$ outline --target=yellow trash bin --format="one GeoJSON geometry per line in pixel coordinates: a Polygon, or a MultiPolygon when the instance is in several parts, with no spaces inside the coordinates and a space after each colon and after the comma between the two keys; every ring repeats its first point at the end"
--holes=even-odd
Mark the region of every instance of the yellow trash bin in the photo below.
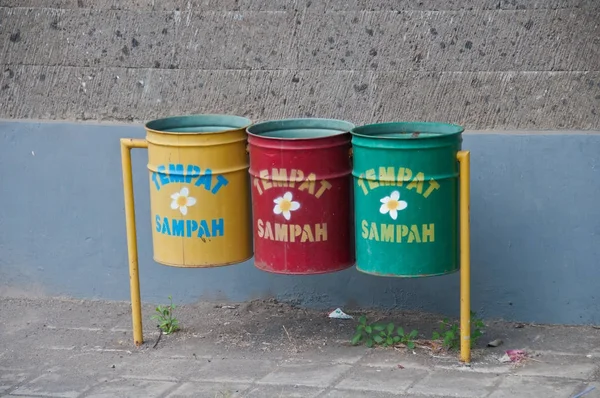
{"type": "Polygon", "coordinates": [[[253,254],[250,193],[245,128],[251,124],[250,120],[242,117],[223,115],[191,115],[170,117],[151,121],[145,125],[148,148],[153,246],[155,261],[167,266],[203,268],[229,265],[250,259],[253,254]]]}

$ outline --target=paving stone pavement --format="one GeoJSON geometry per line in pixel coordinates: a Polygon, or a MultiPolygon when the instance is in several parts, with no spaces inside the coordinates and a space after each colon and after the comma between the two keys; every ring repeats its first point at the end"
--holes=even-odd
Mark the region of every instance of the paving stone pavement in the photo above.
{"type": "MultiPolygon", "coordinates": [[[[213,303],[182,307],[179,320],[189,320],[183,330],[172,336],[163,336],[154,349],[157,334],[146,321],[145,344],[139,348],[132,345],[128,322],[128,303],[90,302],[58,299],[32,300],[0,299],[0,397],[42,397],[87,398],[120,397],[167,398],[188,397],[209,398],[258,397],[371,398],[408,397],[570,398],[592,386],[597,388],[581,398],[600,398],[600,330],[590,327],[572,327],[528,325],[518,330],[511,323],[494,323],[487,332],[505,338],[505,346],[497,348],[477,347],[471,367],[460,364],[455,355],[434,354],[424,349],[371,349],[347,345],[355,321],[328,320],[324,313],[286,307],[275,316],[269,311],[248,311],[258,317],[244,316],[243,303],[234,305],[239,310],[222,309],[213,303]],[[526,349],[533,359],[519,365],[501,363],[498,359],[507,348],[526,349]],[[319,322],[321,332],[299,326],[319,322]],[[259,323],[259,318],[268,318],[271,327],[259,323]],[[234,332],[251,337],[237,341],[234,332]],[[236,329],[226,329],[237,320],[236,329]]],[[[152,307],[145,307],[146,320],[152,307]]]]}

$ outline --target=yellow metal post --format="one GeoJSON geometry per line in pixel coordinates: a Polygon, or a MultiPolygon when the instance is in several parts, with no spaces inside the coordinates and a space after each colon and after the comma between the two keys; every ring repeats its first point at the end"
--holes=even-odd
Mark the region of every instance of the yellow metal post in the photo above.
{"type": "Polygon", "coordinates": [[[135,345],[139,347],[143,342],[141,301],[140,292],[137,240],[135,217],[134,197],[132,175],[131,152],[131,148],[147,148],[147,141],[139,139],[120,139],[121,150],[123,181],[125,207],[126,227],[128,251],[130,280],[130,288],[132,311],[133,337],[135,345]]]}
{"type": "Polygon", "coordinates": [[[471,363],[471,333],[470,314],[471,310],[470,293],[470,186],[470,151],[459,151],[457,156],[460,166],[460,174],[459,178],[460,184],[460,321],[461,361],[467,363],[471,363]]]}

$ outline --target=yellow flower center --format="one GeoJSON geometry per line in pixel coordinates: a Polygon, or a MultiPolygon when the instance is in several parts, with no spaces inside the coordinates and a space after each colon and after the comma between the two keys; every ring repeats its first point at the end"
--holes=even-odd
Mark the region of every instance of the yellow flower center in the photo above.
{"type": "Polygon", "coordinates": [[[187,197],[183,196],[179,196],[177,199],[177,204],[180,206],[186,206],[187,204],[187,197]]]}
{"type": "Polygon", "coordinates": [[[285,199],[283,199],[279,204],[281,210],[284,212],[290,211],[292,204],[290,203],[292,202],[285,199]]]}
{"type": "Polygon", "coordinates": [[[397,200],[391,199],[386,203],[386,204],[389,210],[397,210],[399,206],[399,202],[397,200]]]}

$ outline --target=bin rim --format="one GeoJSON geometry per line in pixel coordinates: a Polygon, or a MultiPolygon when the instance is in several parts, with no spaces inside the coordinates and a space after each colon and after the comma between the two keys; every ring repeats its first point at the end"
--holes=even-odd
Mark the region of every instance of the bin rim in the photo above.
{"type": "Polygon", "coordinates": [[[425,140],[456,136],[462,134],[465,130],[463,126],[451,123],[432,121],[390,121],[363,125],[353,128],[350,132],[353,136],[372,139],[395,140],[425,140]],[[401,132],[391,132],[388,130],[403,126],[405,131],[401,132]],[[417,132],[421,134],[415,136],[411,135],[417,132]],[[429,131],[421,131],[428,128],[432,129],[429,131]]]}
{"type": "Polygon", "coordinates": [[[176,115],[147,121],[144,126],[146,130],[154,133],[175,135],[200,134],[204,135],[215,134],[220,134],[240,129],[244,130],[253,123],[251,120],[241,116],[225,114],[212,114],[207,114],[176,115]],[[213,131],[170,131],[167,129],[180,128],[186,127],[190,128],[215,127],[220,128],[213,131]]]}
{"type": "Polygon", "coordinates": [[[353,123],[342,119],[320,118],[314,118],[290,118],[269,120],[256,123],[247,127],[246,131],[249,136],[267,140],[288,141],[317,140],[329,138],[346,134],[356,127],[353,123]],[[286,136],[270,136],[264,135],[275,131],[296,130],[298,129],[308,130],[312,129],[331,130],[331,134],[308,136],[284,137],[286,136]]]}

